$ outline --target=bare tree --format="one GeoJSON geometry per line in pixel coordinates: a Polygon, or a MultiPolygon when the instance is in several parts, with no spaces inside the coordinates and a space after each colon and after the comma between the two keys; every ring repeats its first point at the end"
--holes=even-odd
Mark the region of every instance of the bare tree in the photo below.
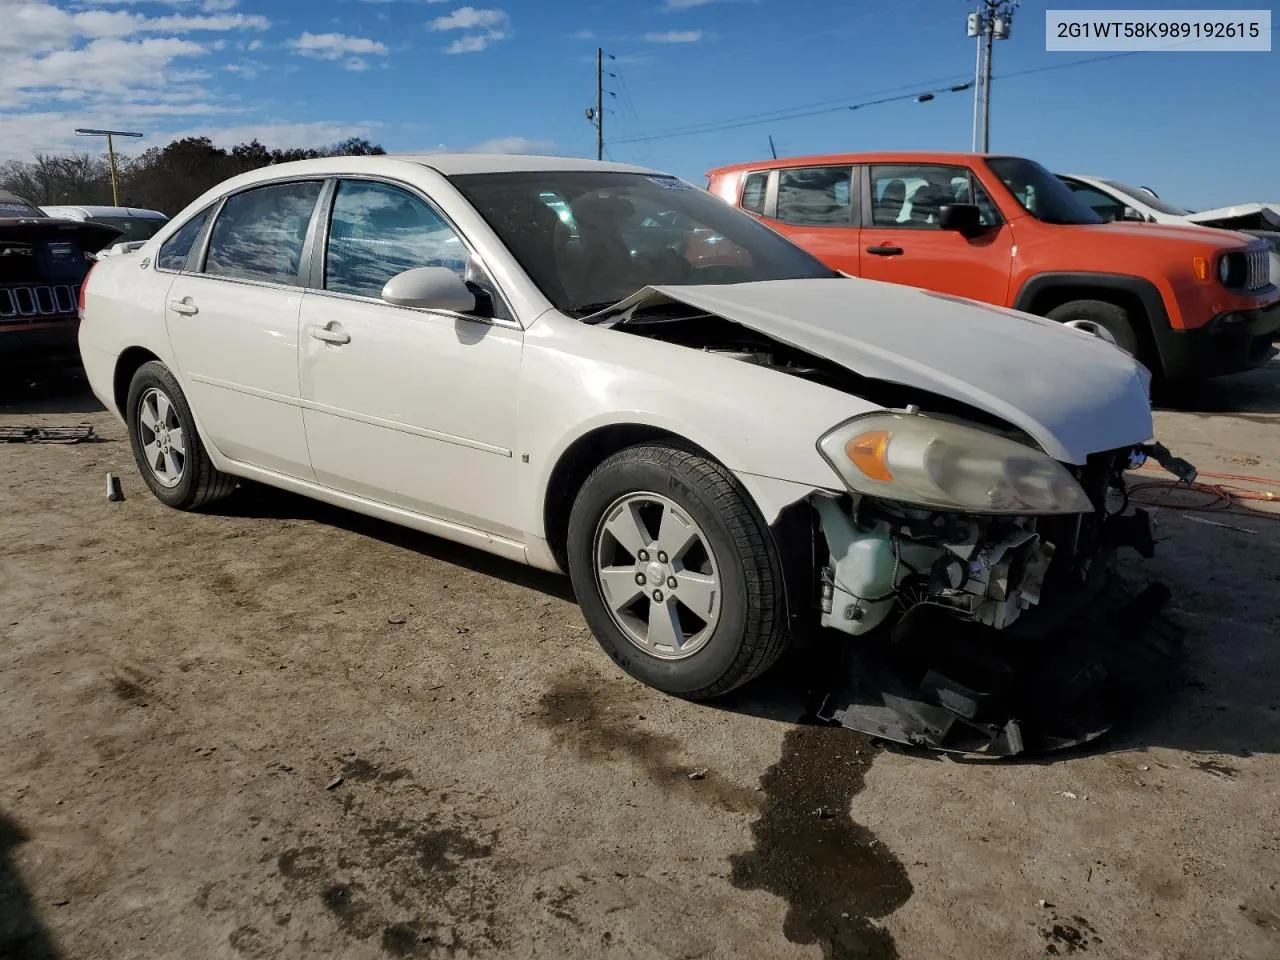
{"type": "MultiPolygon", "coordinates": [[[[231,176],[263,166],[295,160],[328,156],[386,154],[382,147],[355,136],[323,149],[269,148],[256,139],[224,150],[207,138],[185,138],[148,150],[135,159],[117,158],[120,200],[125,205],[157,209],[172,216],[207,190],[231,176]]],[[[0,166],[0,187],[34,204],[111,204],[110,170],[105,155],[77,153],[65,155],[36,154],[31,162],[13,161],[0,166]]]]}

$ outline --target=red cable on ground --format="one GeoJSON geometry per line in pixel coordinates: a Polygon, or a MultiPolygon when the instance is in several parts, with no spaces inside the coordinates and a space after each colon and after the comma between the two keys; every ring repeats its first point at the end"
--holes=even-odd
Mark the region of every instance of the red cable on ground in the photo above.
{"type": "MultiPolygon", "coordinates": [[[[1194,482],[1188,485],[1175,480],[1158,480],[1136,483],[1129,487],[1129,501],[1148,506],[1207,513],[1225,512],[1280,521],[1280,513],[1249,509],[1241,501],[1280,503],[1280,494],[1272,490],[1251,490],[1225,484],[1194,482]],[[1190,494],[1196,494],[1210,498],[1181,503],[1180,498],[1190,494]]],[[[1199,470],[1198,476],[1221,480],[1227,480],[1280,487],[1280,480],[1252,475],[1199,470]]],[[[1147,462],[1142,469],[1159,469],[1155,464],[1147,462]]]]}

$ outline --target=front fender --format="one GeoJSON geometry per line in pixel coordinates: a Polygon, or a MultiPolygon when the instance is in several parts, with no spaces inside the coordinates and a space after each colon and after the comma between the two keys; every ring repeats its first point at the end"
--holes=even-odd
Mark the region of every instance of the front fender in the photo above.
{"type": "Polygon", "coordinates": [[[841,480],[817,452],[816,441],[836,424],[880,407],[859,398],[762,366],[619,331],[580,326],[569,334],[573,349],[552,333],[529,336],[523,361],[519,458],[527,470],[522,513],[531,536],[546,537],[543,509],[558,462],[579,439],[603,427],[631,425],[666,432],[693,443],[738,475],[769,522],[785,506],[812,489],[842,489],[841,480]]]}

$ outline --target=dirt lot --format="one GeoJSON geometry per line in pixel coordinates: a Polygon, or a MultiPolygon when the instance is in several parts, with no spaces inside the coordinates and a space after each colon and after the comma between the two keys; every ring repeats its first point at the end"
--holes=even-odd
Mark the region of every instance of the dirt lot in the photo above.
{"type": "MultiPolygon", "coordinates": [[[[1245,531],[1190,521],[1183,510],[1160,510],[1160,555],[1148,568],[1174,586],[1174,617],[1187,628],[1191,676],[1174,694],[1090,749],[1029,762],[972,764],[882,748],[848,731],[796,725],[806,692],[803,672],[783,670],[717,707],[673,701],[622,677],[588,635],[565,582],[432,539],[270,491],[243,492],[213,515],[185,515],[162,508],[136,478],[121,426],[85,395],[44,391],[0,405],[0,424],[92,422],[106,442],[74,446],[0,445],[0,958],[762,957],[989,958],[1082,955],[1101,958],[1280,958],[1280,523],[1264,518],[1212,518],[1245,531]],[[127,500],[109,504],[103,494],[107,470],[123,476],[127,500]]],[[[1207,391],[1199,412],[1161,412],[1162,439],[1203,469],[1280,476],[1280,363],[1207,391]]]]}

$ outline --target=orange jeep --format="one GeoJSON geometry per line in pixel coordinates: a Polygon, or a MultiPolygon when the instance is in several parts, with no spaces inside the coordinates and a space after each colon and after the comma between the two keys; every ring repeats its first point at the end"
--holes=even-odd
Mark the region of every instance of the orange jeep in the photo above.
{"type": "Polygon", "coordinates": [[[1270,359],[1280,332],[1280,291],[1272,280],[1265,241],[1238,233],[1183,226],[1105,222],[1048,170],[1031,160],[1008,156],[912,152],[813,156],[726,166],[709,171],[707,190],[760,219],[837,270],[853,276],[911,285],[1026,311],[1092,331],[1134,354],[1164,382],[1187,381],[1246,370],[1270,359]]]}

